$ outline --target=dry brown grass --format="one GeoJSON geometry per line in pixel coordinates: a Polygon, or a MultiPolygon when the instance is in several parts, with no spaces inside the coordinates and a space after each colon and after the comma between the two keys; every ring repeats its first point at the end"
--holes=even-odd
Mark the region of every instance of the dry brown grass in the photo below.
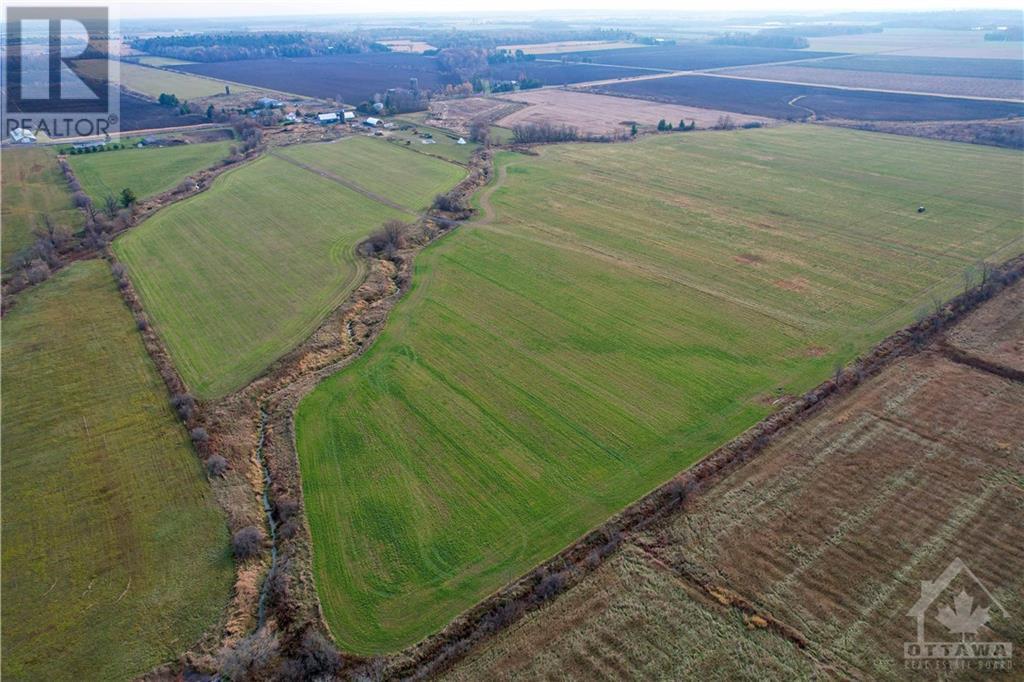
{"type": "Polygon", "coordinates": [[[950,343],[961,350],[993,363],[1024,371],[1024,284],[1018,283],[996,300],[974,312],[971,317],[949,334],[950,343]]]}
{"type": "Polygon", "coordinates": [[[598,50],[644,47],[643,44],[623,41],[564,41],[535,44],[506,45],[499,48],[513,52],[520,49],[526,54],[548,54],[581,52],[598,50]]]}
{"type": "Polygon", "coordinates": [[[518,102],[527,105],[497,120],[498,125],[508,127],[520,124],[546,124],[575,126],[584,134],[604,135],[628,131],[633,121],[642,127],[654,127],[661,118],[675,125],[682,119],[696,121],[697,128],[709,128],[715,125],[720,117],[728,115],[738,125],[754,121],[769,122],[767,118],[749,116],[716,110],[609,96],[577,91],[548,88],[512,93],[500,96],[501,100],[518,102]]]}

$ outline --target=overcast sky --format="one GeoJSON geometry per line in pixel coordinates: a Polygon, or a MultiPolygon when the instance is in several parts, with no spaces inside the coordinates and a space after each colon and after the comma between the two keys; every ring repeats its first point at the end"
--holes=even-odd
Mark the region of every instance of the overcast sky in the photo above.
{"type": "Polygon", "coordinates": [[[620,0],[436,0],[429,2],[422,0],[389,0],[385,2],[307,0],[287,2],[251,0],[246,1],[218,0],[135,0],[121,3],[121,18],[204,17],[333,14],[372,14],[389,13],[424,14],[442,12],[520,11],[563,10],[612,10],[638,13],[644,10],[700,12],[750,12],[767,13],[789,11],[820,12],[843,11],[919,11],[956,9],[1021,8],[1020,0],[977,0],[973,2],[960,0],[828,0],[717,0],[713,2],[689,3],[678,0],[641,0],[625,3],[620,0]]]}
{"type": "Polygon", "coordinates": [[[969,9],[1021,9],[1021,0],[768,0],[717,0],[694,3],[677,0],[533,0],[390,0],[382,2],[322,0],[176,0],[38,0],[12,0],[6,5],[107,5],[116,7],[121,19],[178,18],[297,16],[322,15],[370,15],[480,14],[485,12],[520,13],[591,11],[627,12],[635,16],[649,11],[705,14],[739,12],[766,14],[788,12],[827,13],[850,11],[927,11],[969,9]]]}

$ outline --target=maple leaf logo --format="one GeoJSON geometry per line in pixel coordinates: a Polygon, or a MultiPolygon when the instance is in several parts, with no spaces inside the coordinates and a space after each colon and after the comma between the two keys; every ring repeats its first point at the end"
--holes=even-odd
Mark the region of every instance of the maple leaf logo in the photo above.
{"type": "Polygon", "coordinates": [[[935,618],[952,633],[961,634],[962,640],[966,639],[967,634],[976,635],[978,630],[989,621],[989,607],[973,607],[974,598],[962,590],[954,597],[952,610],[949,606],[941,607],[935,618]]]}

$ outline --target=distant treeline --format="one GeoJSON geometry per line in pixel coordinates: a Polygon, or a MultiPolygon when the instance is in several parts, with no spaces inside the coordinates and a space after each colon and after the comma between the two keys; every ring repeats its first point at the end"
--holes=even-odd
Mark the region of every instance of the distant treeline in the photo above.
{"type": "Polygon", "coordinates": [[[579,139],[579,129],[572,126],[547,123],[516,124],[513,128],[513,141],[520,144],[535,143],[562,142],[574,141],[579,139]]]}
{"type": "Polygon", "coordinates": [[[801,36],[781,34],[772,34],[762,31],[754,34],[743,32],[727,33],[713,38],[710,42],[717,45],[725,45],[769,48],[800,49],[809,47],[807,39],[801,36]]]}
{"type": "Polygon", "coordinates": [[[822,37],[846,35],[856,35],[883,32],[883,27],[879,25],[826,24],[815,24],[811,25],[800,25],[761,30],[760,34],[783,35],[792,35],[804,37],[822,37]]]}
{"type": "Polygon", "coordinates": [[[217,34],[207,33],[165,36],[132,40],[132,47],[150,54],[198,62],[212,62],[281,57],[307,57],[373,51],[389,51],[388,47],[362,35],[352,34],[337,35],[302,32],[269,32],[265,33],[229,33],[217,34]]]}
{"type": "MultiPolygon", "coordinates": [[[[492,49],[502,45],[531,44],[572,41],[634,41],[638,37],[630,31],[615,29],[586,29],[580,30],[535,28],[533,29],[510,29],[487,31],[424,31],[416,33],[416,38],[442,49],[447,48],[473,48],[492,49]]],[[[373,32],[377,36],[381,36],[381,32],[373,32]]],[[[408,28],[403,32],[408,35],[408,28]]]]}
{"type": "Polygon", "coordinates": [[[756,33],[736,32],[724,34],[711,40],[711,44],[788,49],[802,49],[810,46],[807,38],[843,35],[855,35],[871,33],[882,33],[882,26],[872,25],[818,24],[816,25],[800,25],[762,30],[756,33]]]}

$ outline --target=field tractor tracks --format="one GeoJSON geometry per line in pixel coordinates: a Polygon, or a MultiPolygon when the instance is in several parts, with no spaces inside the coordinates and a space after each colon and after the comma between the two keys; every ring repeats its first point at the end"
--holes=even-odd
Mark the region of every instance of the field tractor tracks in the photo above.
{"type": "Polygon", "coordinates": [[[801,110],[808,112],[811,121],[816,119],[816,113],[813,109],[797,104],[798,101],[806,97],[806,95],[800,95],[793,98],[787,102],[788,105],[801,110]]]}
{"type": "Polygon", "coordinates": [[[370,199],[406,214],[416,215],[413,211],[381,195],[375,193],[353,182],[335,174],[316,168],[276,151],[270,151],[268,154],[319,176],[337,183],[370,199]]]}

